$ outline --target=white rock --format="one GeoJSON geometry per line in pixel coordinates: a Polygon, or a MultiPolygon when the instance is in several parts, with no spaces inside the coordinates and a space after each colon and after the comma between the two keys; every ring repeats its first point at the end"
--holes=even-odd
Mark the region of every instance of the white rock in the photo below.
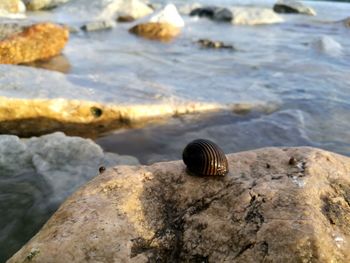
{"type": "Polygon", "coordinates": [[[249,25],[268,24],[279,23],[283,22],[283,18],[274,12],[270,9],[265,8],[247,7],[234,7],[230,8],[225,8],[215,13],[214,20],[221,20],[228,15],[228,9],[232,14],[232,18],[231,23],[238,25],[249,25]]]}
{"type": "Polygon", "coordinates": [[[342,45],[335,40],[331,37],[327,36],[322,36],[314,41],[312,45],[317,51],[328,55],[331,56],[338,57],[342,55],[343,53],[343,49],[342,45]]]}
{"type": "Polygon", "coordinates": [[[66,22],[77,21],[85,21],[83,22],[91,21],[108,20],[115,19],[119,15],[129,15],[137,19],[143,17],[152,13],[154,11],[148,6],[139,0],[101,0],[97,1],[83,0],[75,0],[68,3],[58,8],[54,11],[56,15],[60,16],[62,18],[62,22],[65,22],[65,17],[67,17],[66,22]]]}
{"type": "Polygon", "coordinates": [[[185,24],[184,21],[178,12],[177,8],[172,4],[168,4],[162,9],[156,12],[149,17],[145,18],[145,22],[158,23],[165,23],[170,24],[176,27],[184,27],[185,24]]]}

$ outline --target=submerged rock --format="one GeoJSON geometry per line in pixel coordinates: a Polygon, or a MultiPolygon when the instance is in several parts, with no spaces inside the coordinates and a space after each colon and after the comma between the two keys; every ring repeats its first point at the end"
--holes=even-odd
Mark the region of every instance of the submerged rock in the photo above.
{"type": "Polygon", "coordinates": [[[197,41],[196,41],[202,48],[219,49],[224,49],[235,50],[234,46],[233,45],[225,44],[224,42],[220,41],[214,41],[207,39],[201,39],[197,41]]]}
{"type": "Polygon", "coordinates": [[[118,15],[117,22],[123,23],[136,21],[135,20],[135,18],[129,15],[120,15],[119,17],[118,15]]]}
{"type": "Polygon", "coordinates": [[[327,36],[324,36],[317,38],[312,44],[316,51],[323,53],[330,56],[337,57],[341,56],[343,53],[343,49],[342,45],[332,38],[333,37],[327,36]]]}
{"type": "Polygon", "coordinates": [[[259,150],[227,155],[230,172],[226,177],[218,179],[191,176],[186,173],[185,165],[180,161],[137,167],[120,166],[104,172],[70,197],[51,218],[36,236],[11,258],[8,262],[22,262],[30,256],[32,262],[47,262],[48,257],[52,262],[79,262],[88,261],[143,262],[304,262],[315,260],[319,262],[348,262],[350,258],[349,246],[350,238],[349,202],[350,180],[348,173],[350,169],[350,158],[312,148],[264,148],[259,150]],[[293,158],[296,162],[289,162],[293,158]]]}
{"type": "Polygon", "coordinates": [[[298,1],[292,0],[280,0],[274,5],[273,10],[278,13],[288,13],[286,14],[292,13],[296,13],[310,15],[314,16],[316,15],[316,11],[313,8],[309,7],[298,1]]]}
{"type": "Polygon", "coordinates": [[[50,9],[58,6],[68,2],[69,0],[23,0],[29,10],[33,10],[33,11],[37,10],[46,9],[50,9]]]}
{"type": "MultiPolygon", "coordinates": [[[[84,76],[80,77],[29,67],[9,65],[0,65],[0,134],[13,134],[27,137],[40,135],[56,131],[63,131],[70,135],[76,135],[94,137],[103,132],[119,128],[141,126],[147,123],[156,122],[174,116],[222,109],[226,106],[214,103],[204,103],[177,98],[163,99],[168,93],[160,94],[158,89],[153,90],[147,86],[149,96],[139,97],[141,87],[131,87],[126,90],[124,85],[120,86],[116,85],[113,89],[102,82],[95,88],[96,82],[89,83],[84,76]],[[86,81],[81,85],[83,79],[86,81]]],[[[115,78],[107,79],[115,84],[115,78]]],[[[106,80],[110,75],[103,75],[106,80]]],[[[137,84],[144,85],[140,80],[137,84]]]]}
{"type": "Polygon", "coordinates": [[[2,34],[0,42],[0,64],[16,64],[30,62],[37,60],[50,58],[57,55],[61,52],[68,40],[69,34],[68,30],[60,25],[49,23],[41,23],[27,26],[19,26],[11,24],[8,26],[3,24],[0,28],[2,28],[1,33],[2,34]],[[5,28],[11,28],[6,30],[5,28]]]}
{"type": "Polygon", "coordinates": [[[137,158],[102,152],[101,148],[90,140],[66,136],[61,132],[21,141],[17,136],[0,135],[0,165],[1,169],[0,176],[0,210],[2,214],[0,222],[0,261],[4,263],[4,258],[11,256],[16,251],[37,231],[64,199],[81,185],[91,178],[97,175],[100,166],[110,167],[121,164],[135,165],[139,164],[137,158]]]}
{"type": "Polygon", "coordinates": [[[350,28],[350,17],[348,18],[347,18],[343,20],[342,21],[345,26],[345,27],[350,28]]]}
{"type": "Polygon", "coordinates": [[[277,14],[270,9],[265,8],[249,7],[232,7],[226,8],[211,6],[194,9],[190,14],[192,16],[206,17],[216,21],[230,22],[237,25],[252,25],[265,24],[278,23],[283,22],[283,19],[277,14]]]}
{"type": "Polygon", "coordinates": [[[81,29],[88,32],[95,31],[97,31],[111,29],[115,26],[115,23],[112,21],[108,21],[108,20],[106,21],[96,21],[90,22],[82,26],[81,29]]]}
{"type": "Polygon", "coordinates": [[[46,60],[36,60],[38,61],[22,64],[23,65],[33,67],[40,68],[52,71],[55,71],[63,73],[69,73],[71,69],[71,66],[69,61],[68,58],[63,55],[59,55],[46,60]]]}
{"type": "Polygon", "coordinates": [[[148,17],[144,19],[138,24],[131,28],[129,31],[130,32],[143,37],[146,38],[155,40],[166,41],[172,40],[175,37],[181,32],[181,28],[184,27],[184,22],[178,12],[176,8],[173,4],[167,4],[164,8],[160,10],[148,17]]]}

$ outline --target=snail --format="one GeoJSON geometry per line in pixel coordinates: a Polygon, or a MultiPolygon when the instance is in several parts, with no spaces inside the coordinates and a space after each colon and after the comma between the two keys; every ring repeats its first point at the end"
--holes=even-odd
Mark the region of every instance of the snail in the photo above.
{"type": "Polygon", "coordinates": [[[198,139],[189,143],[185,148],[183,152],[183,160],[186,165],[189,172],[196,175],[207,176],[222,176],[227,174],[229,172],[227,159],[223,151],[214,142],[204,139],[198,139]]]}
{"type": "Polygon", "coordinates": [[[104,166],[100,166],[99,169],[99,173],[103,173],[106,169],[104,166]]]}

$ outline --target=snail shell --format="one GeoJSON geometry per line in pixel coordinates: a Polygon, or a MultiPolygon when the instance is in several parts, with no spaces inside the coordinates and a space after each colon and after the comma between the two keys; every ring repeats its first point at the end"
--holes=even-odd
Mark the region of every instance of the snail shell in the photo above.
{"type": "Polygon", "coordinates": [[[197,175],[208,176],[222,176],[228,173],[228,164],[227,159],[223,151],[214,143],[208,140],[202,139],[198,139],[189,143],[185,148],[183,152],[183,160],[187,167],[188,171],[197,175]]]}

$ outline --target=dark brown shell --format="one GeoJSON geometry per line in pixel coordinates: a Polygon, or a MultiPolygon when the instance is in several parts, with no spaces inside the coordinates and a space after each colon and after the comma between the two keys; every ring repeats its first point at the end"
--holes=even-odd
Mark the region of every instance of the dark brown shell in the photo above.
{"type": "Polygon", "coordinates": [[[187,167],[188,171],[192,173],[197,175],[208,176],[215,176],[219,175],[222,176],[228,173],[228,164],[227,159],[223,151],[214,143],[208,140],[204,139],[198,139],[189,143],[185,148],[183,152],[183,160],[187,167]]]}

